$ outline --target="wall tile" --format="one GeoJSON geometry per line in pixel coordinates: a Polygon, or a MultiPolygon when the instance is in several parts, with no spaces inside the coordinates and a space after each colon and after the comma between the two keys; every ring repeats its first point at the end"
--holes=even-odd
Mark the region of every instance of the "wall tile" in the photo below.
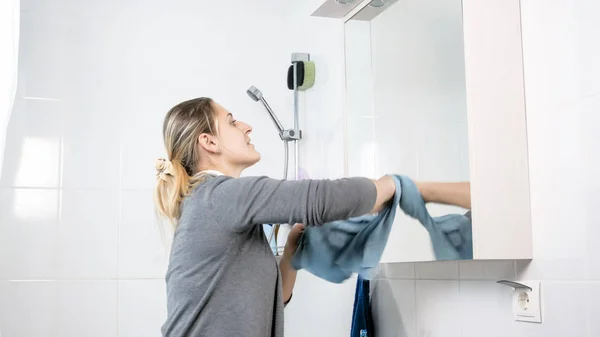
{"type": "Polygon", "coordinates": [[[584,285],[585,296],[587,304],[584,309],[586,313],[586,316],[589,327],[588,333],[590,337],[600,336],[600,321],[596,318],[600,316],[600,301],[597,300],[600,299],[600,283],[596,282],[591,282],[584,285]]]}
{"type": "Polygon", "coordinates": [[[416,312],[415,303],[416,297],[415,280],[382,280],[377,281],[371,294],[371,301],[373,318],[377,336],[404,337],[417,337],[416,324],[416,312]]]}
{"type": "Polygon", "coordinates": [[[585,259],[578,259],[574,258],[570,259],[554,259],[541,257],[535,257],[532,261],[522,260],[516,261],[516,270],[518,279],[543,279],[559,281],[576,280],[586,279],[587,271],[585,259]]]}
{"type": "Polygon", "coordinates": [[[59,186],[59,176],[61,153],[61,120],[63,105],[62,101],[52,100],[24,99],[19,97],[15,100],[9,129],[8,130],[0,186],[7,187],[29,187],[54,188],[59,186]]]}
{"type": "Polygon", "coordinates": [[[323,280],[305,271],[299,271],[294,289],[293,299],[285,309],[285,327],[286,335],[297,336],[309,336],[316,333],[316,327],[318,327],[318,335],[328,336],[343,335],[348,335],[351,328],[352,311],[357,281],[356,277],[352,277],[340,284],[331,283],[323,280]],[[310,326],[305,322],[311,322],[310,326]]]}
{"type": "Polygon", "coordinates": [[[459,261],[459,272],[461,280],[498,280],[505,279],[512,280],[516,277],[515,268],[515,261],[459,261]]]}
{"type": "Polygon", "coordinates": [[[460,281],[460,292],[462,323],[462,337],[477,337],[481,336],[492,337],[497,337],[514,336],[515,331],[514,320],[512,314],[512,288],[501,285],[494,282],[476,281],[460,281]]]}
{"type": "Polygon", "coordinates": [[[118,255],[119,193],[115,191],[85,190],[62,190],[62,210],[58,236],[59,246],[58,273],[61,278],[116,278],[118,269],[118,255]]]}
{"type": "Polygon", "coordinates": [[[433,262],[415,263],[416,278],[419,279],[444,280],[456,280],[459,278],[458,265],[458,261],[437,261],[433,262]]]}
{"type": "MultiPolygon", "coordinates": [[[[166,157],[163,141],[162,128],[163,120],[169,108],[165,102],[164,108],[151,108],[144,102],[131,102],[126,104],[127,108],[123,119],[123,128],[122,135],[123,139],[122,158],[122,185],[124,189],[143,189],[153,188],[156,184],[156,170],[154,166],[156,159],[160,157],[166,157]]],[[[170,104],[175,105],[179,101],[173,100],[170,104]]]]}
{"type": "Polygon", "coordinates": [[[65,188],[104,189],[117,190],[120,185],[120,165],[121,153],[120,126],[118,120],[118,106],[113,106],[99,102],[74,99],[66,102],[64,122],[65,131],[63,141],[63,164],[62,183],[65,188]]]}
{"type": "Polygon", "coordinates": [[[19,58],[19,97],[29,97],[62,99],[64,94],[64,75],[68,65],[65,61],[67,41],[67,28],[64,16],[58,15],[49,15],[43,12],[22,12],[20,17],[19,58]]]}
{"type": "Polygon", "coordinates": [[[58,287],[57,328],[57,336],[66,337],[78,337],[82,336],[91,337],[117,337],[117,280],[107,281],[62,281],[57,283],[58,287]]]}
{"type": "Polygon", "coordinates": [[[164,278],[167,265],[167,256],[165,252],[157,217],[153,202],[153,195],[151,190],[143,190],[139,191],[122,191],[122,212],[119,227],[119,278],[164,278]]]}
{"type": "Polygon", "coordinates": [[[166,296],[164,280],[120,280],[118,287],[118,337],[136,337],[140,336],[155,337],[161,336],[161,327],[164,323],[166,319],[166,296]]]}
{"type": "Polygon", "coordinates": [[[0,281],[0,333],[6,337],[29,337],[33,336],[46,337],[56,337],[57,317],[56,307],[57,301],[57,287],[56,282],[50,281],[0,281]]]}
{"type": "Polygon", "coordinates": [[[379,265],[379,278],[396,279],[415,279],[415,263],[384,263],[379,265]]]}
{"type": "MultiPolygon", "coordinates": [[[[77,1],[68,0],[67,9],[62,12],[70,13],[62,17],[66,30],[65,61],[69,64],[63,73],[64,83],[65,99],[76,100],[87,103],[87,108],[99,106],[105,107],[107,105],[115,109],[102,111],[104,115],[120,112],[118,108],[121,102],[121,97],[130,93],[125,86],[125,56],[127,52],[127,38],[123,20],[125,15],[122,4],[111,0],[101,3],[81,3],[77,1]]],[[[129,17],[129,22],[135,21],[129,17]]],[[[94,118],[99,116],[88,115],[94,118]]]]}
{"type": "Polygon", "coordinates": [[[440,281],[416,280],[416,302],[417,324],[417,336],[440,337],[461,337],[461,315],[460,311],[461,307],[459,293],[459,281],[440,281]]]}
{"type": "Polygon", "coordinates": [[[53,279],[56,275],[57,239],[58,219],[58,190],[18,189],[0,189],[0,259],[2,267],[0,271],[0,280],[53,279]]]}

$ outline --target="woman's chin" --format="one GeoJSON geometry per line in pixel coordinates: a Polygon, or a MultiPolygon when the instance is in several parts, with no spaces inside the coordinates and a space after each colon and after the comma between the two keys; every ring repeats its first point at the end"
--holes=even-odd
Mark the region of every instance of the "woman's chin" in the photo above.
{"type": "Polygon", "coordinates": [[[261,160],[261,154],[257,151],[253,149],[251,156],[251,160],[249,160],[250,164],[249,166],[251,166],[257,163],[261,160]]]}

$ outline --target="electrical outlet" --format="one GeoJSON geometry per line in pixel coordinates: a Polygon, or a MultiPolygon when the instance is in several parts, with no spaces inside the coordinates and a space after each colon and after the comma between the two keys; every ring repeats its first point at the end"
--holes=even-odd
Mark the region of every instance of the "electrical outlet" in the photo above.
{"type": "Polygon", "coordinates": [[[532,289],[522,288],[515,288],[513,294],[513,312],[515,316],[515,320],[525,322],[541,323],[541,292],[540,281],[529,281],[525,280],[518,282],[528,286],[532,289]]]}

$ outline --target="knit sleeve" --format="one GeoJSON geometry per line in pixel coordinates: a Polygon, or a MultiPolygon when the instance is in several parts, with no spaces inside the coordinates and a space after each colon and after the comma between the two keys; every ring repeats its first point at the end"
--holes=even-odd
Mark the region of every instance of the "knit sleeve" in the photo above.
{"type": "Polygon", "coordinates": [[[342,220],[361,215],[367,214],[374,206],[377,194],[375,184],[367,178],[344,178],[333,180],[278,180],[266,177],[221,178],[213,187],[210,192],[210,199],[220,226],[227,226],[234,230],[244,230],[254,225],[272,223],[303,223],[308,226],[318,226],[331,221],[342,220]]]}

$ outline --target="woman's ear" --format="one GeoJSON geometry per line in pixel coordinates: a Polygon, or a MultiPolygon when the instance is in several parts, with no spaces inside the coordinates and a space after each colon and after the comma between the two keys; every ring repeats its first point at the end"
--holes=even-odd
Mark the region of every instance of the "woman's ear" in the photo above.
{"type": "Polygon", "coordinates": [[[206,151],[210,153],[220,153],[220,150],[218,145],[216,137],[207,133],[203,133],[199,135],[198,141],[199,145],[206,151]]]}

